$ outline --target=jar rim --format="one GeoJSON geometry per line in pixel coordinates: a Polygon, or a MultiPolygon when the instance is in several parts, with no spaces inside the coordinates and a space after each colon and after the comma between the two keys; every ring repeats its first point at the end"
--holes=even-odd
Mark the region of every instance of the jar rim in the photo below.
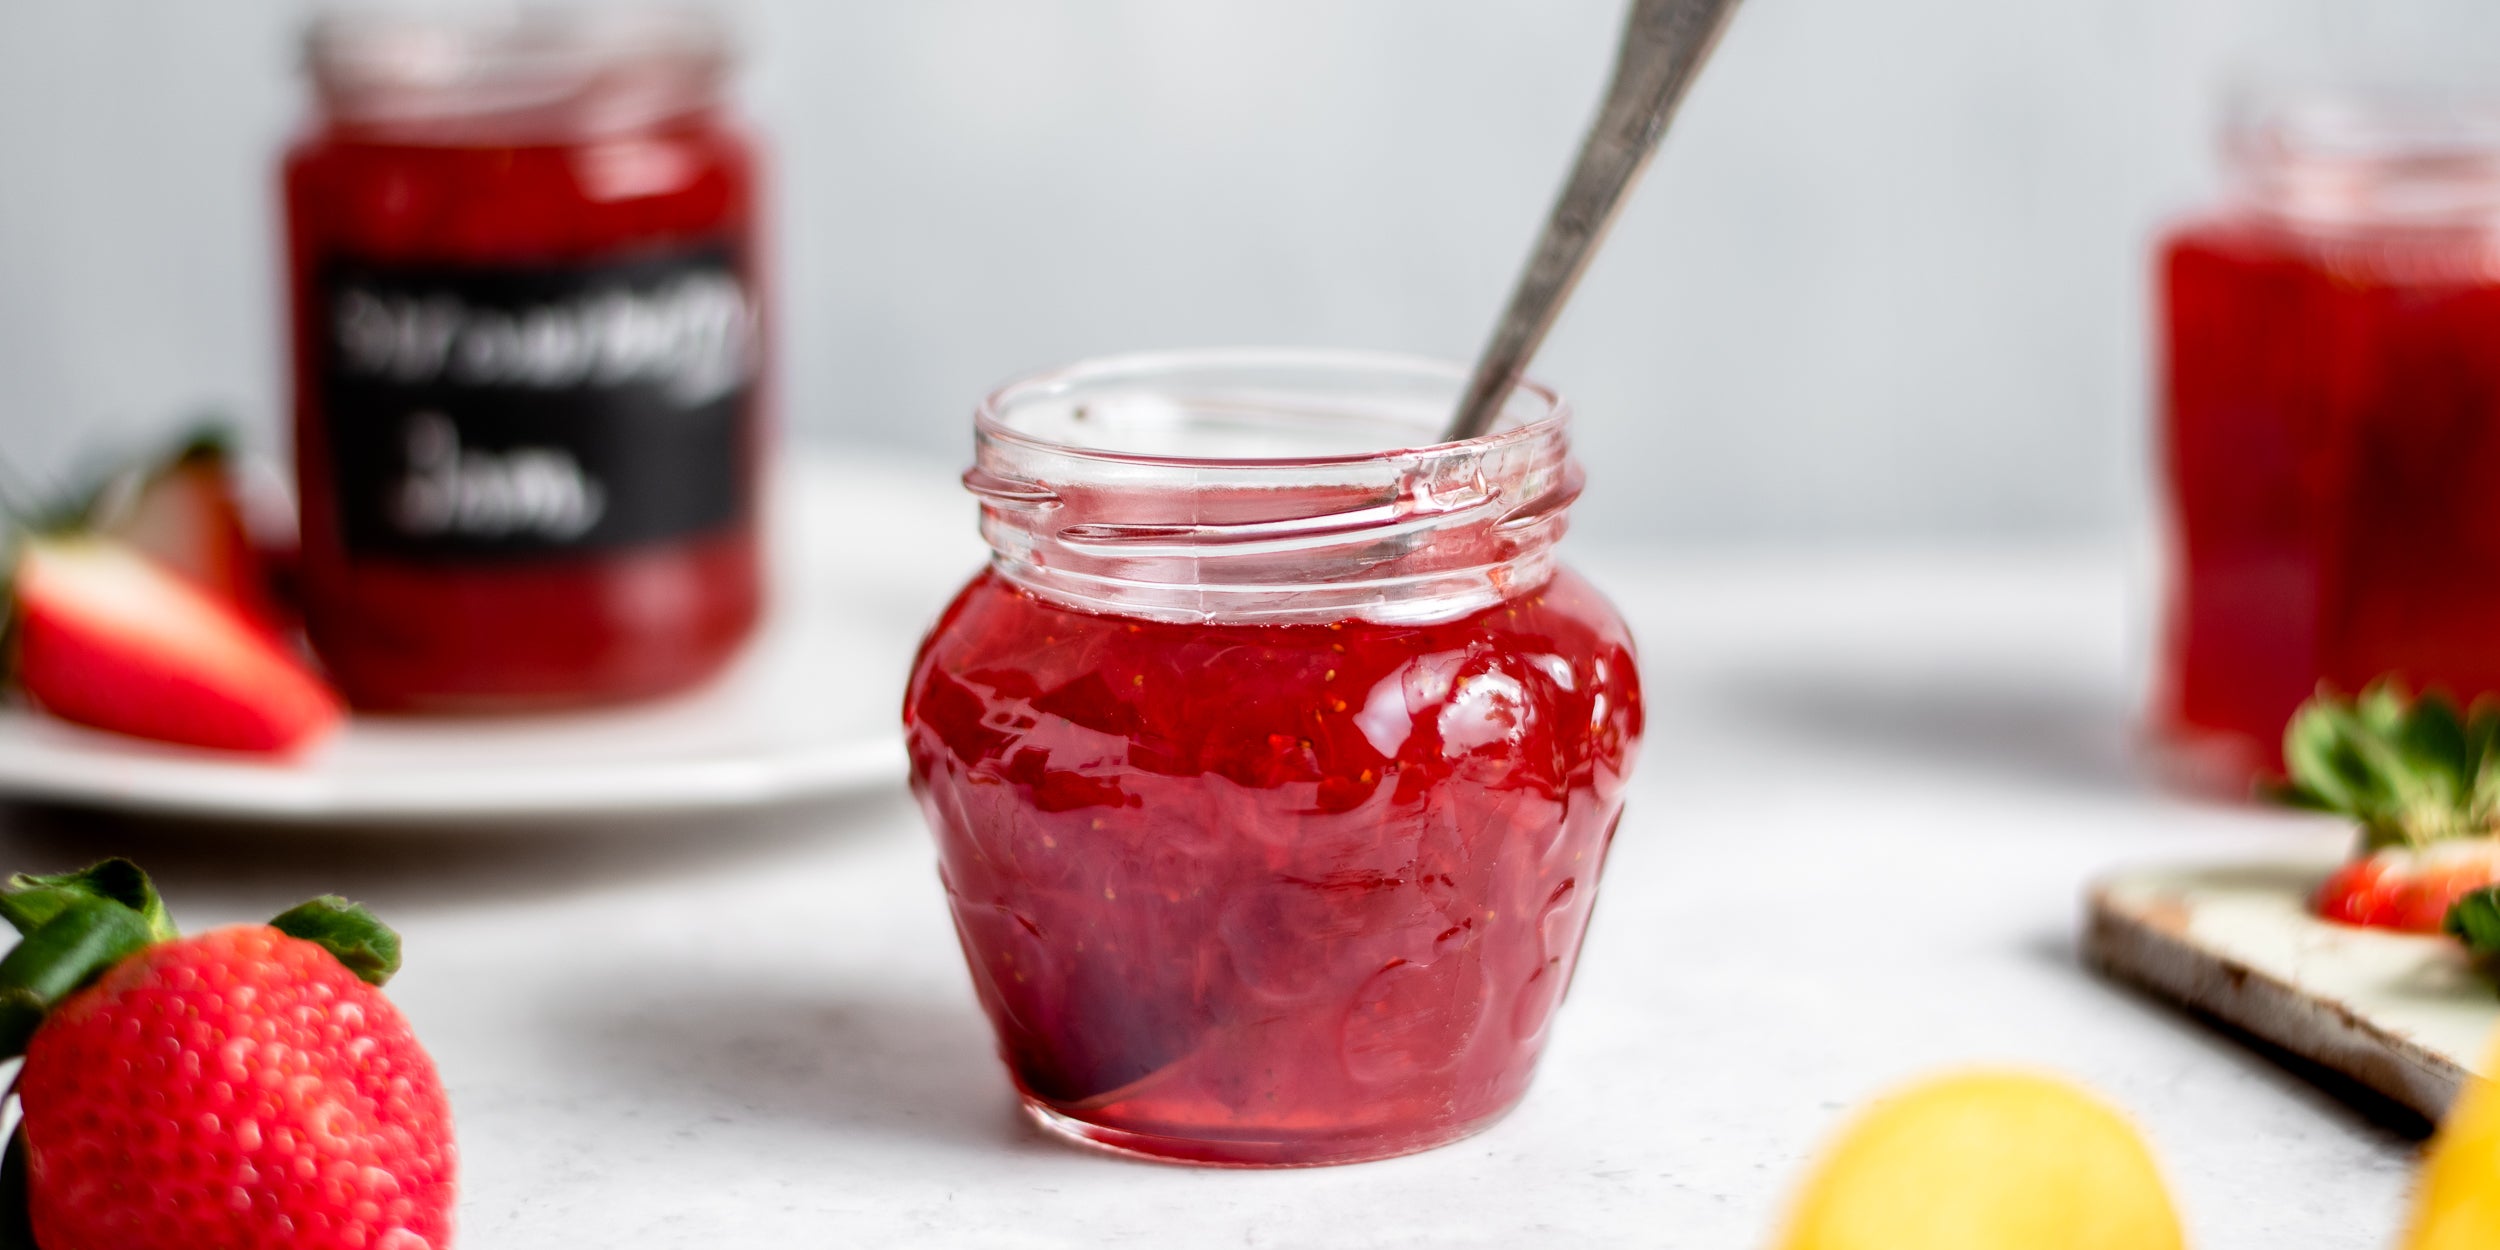
{"type": "Polygon", "coordinates": [[[2223,137],[2226,148],[2242,154],[2273,154],[2314,159],[2420,159],[2471,155],[2500,156],[2500,90],[2486,84],[2395,80],[2369,77],[2317,78],[2244,79],[2233,86],[2226,99],[2223,137]]]}
{"type": "Polygon", "coordinates": [[[1472,439],[1431,442],[1467,385],[1464,366],[1425,357],[1360,350],[1250,347],[1153,352],[1105,357],[1031,375],[996,389],[977,406],[974,464],[962,480],[980,502],[982,532],[1001,576],[1030,591],[1080,609],[1177,620],[1225,621],[1434,620],[1465,613],[1546,578],[1583,478],[1569,454],[1567,401],[1533,381],[1508,396],[1494,430],[1472,439]],[[1264,454],[1278,446],[1328,448],[1324,454],[1264,454]]]}
{"type": "Polygon", "coordinates": [[[399,127],[506,120],[525,129],[599,132],[640,126],[701,107],[718,97],[737,55],[724,16],[702,4],[654,0],[598,5],[573,2],[453,7],[394,5],[325,8],[307,22],[302,39],[303,64],[322,107],[332,118],[352,124],[399,127]]]}
{"type": "Polygon", "coordinates": [[[1104,355],[1022,375],[991,389],[974,408],[977,437],[1071,459],[1145,467],[1249,469],[1266,466],[1284,469],[1347,467],[1401,458],[1492,451],[1546,437],[1568,426],[1573,414],[1568,400],[1546,383],[1522,377],[1492,430],[1471,439],[1400,444],[1362,451],[1290,456],[1173,455],[1090,446],[1037,435],[1013,426],[1008,416],[1019,402],[1088,384],[1124,377],[1183,376],[1194,370],[1340,371],[1359,376],[1401,375],[1463,386],[1469,375],[1468,366],[1437,357],[1363,349],[1292,347],[1225,347],[1173,349],[1104,355]],[[1523,403],[1535,406],[1536,413],[1523,419],[1512,410],[1523,403]]]}
{"type": "Polygon", "coordinates": [[[2348,78],[2243,80],[2227,100],[2220,147],[2238,197],[2295,225],[2317,228],[2400,226],[2485,228],[2500,218],[2500,92],[2481,84],[2348,78]]]}

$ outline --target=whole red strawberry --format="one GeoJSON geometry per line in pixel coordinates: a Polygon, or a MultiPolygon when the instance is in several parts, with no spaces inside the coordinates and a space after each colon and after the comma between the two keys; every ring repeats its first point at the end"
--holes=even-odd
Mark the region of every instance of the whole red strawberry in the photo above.
{"type": "Polygon", "coordinates": [[[79,875],[11,878],[0,908],[27,936],[0,964],[0,1045],[25,1047],[17,1088],[23,1114],[0,1195],[22,1188],[32,1241],[44,1250],[443,1250],[451,1243],[456,1164],[447,1104],[433,1065],[404,1019],[376,987],[397,968],[398,938],[359,906],[325,896],[263,924],[176,937],[144,876],[125,861],[107,861],[79,875]]]}

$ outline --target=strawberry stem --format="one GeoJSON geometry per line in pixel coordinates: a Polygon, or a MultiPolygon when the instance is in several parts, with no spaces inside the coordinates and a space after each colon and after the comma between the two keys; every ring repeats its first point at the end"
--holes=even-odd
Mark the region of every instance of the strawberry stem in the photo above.
{"type": "Polygon", "coordinates": [[[377,987],[385,984],[401,966],[400,936],[363,906],[335,895],[321,895],[275,917],[270,924],[282,932],[323,946],[359,978],[377,987]]]}
{"type": "Polygon", "coordinates": [[[2472,959],[2487,966],[2500,960],[2500,885],[2470,892],[2459,897],[2450,907],[2443,921],[2443,930],[2463,943],[2472,959]]]}

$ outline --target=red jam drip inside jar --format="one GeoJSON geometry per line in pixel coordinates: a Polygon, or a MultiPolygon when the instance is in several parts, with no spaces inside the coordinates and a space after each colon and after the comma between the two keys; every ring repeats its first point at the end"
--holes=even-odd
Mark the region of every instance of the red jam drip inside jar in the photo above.
{"type": "MultiPolygon", "coordinates": [[[[1228,555],[1217,548],[1246,536],[1152,522],[1182,514],[1284,523],[1326,512],[1348,520],[1319,547],[1395,523],[1348,489],[1264,492],[1148,504],[1129,518],[1140,545],[1164,544],[1124,581],[1078,549],[1108,542],[1124,522],[1097,520],[1152,488],[1114,483],[1090,498],[1035,466],[987,430],[974,482],[1001,558],[963,591],[927,638],[904,709],[915,787],[938,838],[946,891],[978,991],[1016,1084],[1045,1125],[1095,1144],[1178,1160],[1255,1166],[1342,1162],[1423,1150],[1488,1124],[1523,1094],[1579,953],[1643,717],[1630,640],[1619,618],[1585,581],[1539,557],[1557,534],[1570,483],[1516,542],[1449,520],[1320,552],[1228,555]],[[1476,577],[1467,548],[1504,545],[1517,582],[1476,577]],[[1292,569],[1312,580],[1290,595],[1219,583],[1292,569]],[[1343,602],[1292,609],[1335,577],[1343,602]],[[1447,615],[1412,597],[1418,584],[1462,609],[1447,615]]],[[[1518,492],[1474,509],[1517,512],[1518,492]]]]}
{"type": "Polygon", "coordinates": [[[2246,113],[2231,135],[2237,203],[2172,231],[2159,257],[2165,320],[2162,441],[2172,522],[2171,585],[2157,717],[2197,770],[2234,786],[2281,768],[2280,737],[2293,710],[2323,682],[2349,692],[2385,675],[2471,697],[2500,691],[2500,517],[2489,492],[2500,476],[2500,104],[2383,96],[2327,96],[2268,101],[2246,113]]]}
{"type": "MultiPolygon", "coordinates": [[[[755,300],[757,155],[717,99],[726,59],[715,29],[686,15],[626,14],[603,26],[587,12],[500,25],[389,18],[316,27],[310,51],[322,114],[286,156],[283,185],[294,316],[295,445],[302,512],[302,589],[310,638],[333,678],[357,706],[389,710],[502,710],[607,702],[678,690],[717,671],[752,630],[760,604],[757,480],[759,382],[713,396],[701,447],[637,441],[666,414],[605,424],[599,405],[680,382],[615,362],[659,335],[718,323],[719,298],[699,307],[659,299],[711,267],[755,300]],[[429,464],[375,466],[373,423],[415,415],[445,394],[406,386],[346,405],[336,379],[342,267],[416,309],[379,341],[406,367],[446,299],[482,300],[513,327],[509,358],[555,364],[532,377],[522,365],[451,396],[451,422],[428,427],[429,464]],[[409,483],[435,484],[442,517],[483,517],[465,545],[358,541],[358,506],[409,483]],[[568,497],[636,523],[606,540],[515,543],[510,535],[536,517],[564,536],[568,497]],[[588,485],[544,473],[548,446],[480,447],[478,437],[510,413],[564,456],[590,443],[588,485]],[[620,291],[651,298],[599,324],[625,327],[603,339],[590,319],[620,291]]],[[[437,351],[436,360],[491,359],[493,321],[473,315],[482,332],[437,351]]],[[[743,366],[760,374],[761,331],[743,366]]]]}

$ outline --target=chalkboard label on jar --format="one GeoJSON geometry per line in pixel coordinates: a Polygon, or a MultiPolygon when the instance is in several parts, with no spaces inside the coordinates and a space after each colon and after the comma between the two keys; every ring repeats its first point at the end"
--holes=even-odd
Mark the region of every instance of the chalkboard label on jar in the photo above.
{"type": "Polygon", "coordinates": [[[384,265],[333,259],[318,272],[321,403],[343,537],[350,552],[424,561],[496,560],[558,556],[647,545],[711,532],[742,518],[748,506],[750,413],[760,356],[756,306],[731,248],[714,246],[568,266],[473,268],[384,265]]]}

